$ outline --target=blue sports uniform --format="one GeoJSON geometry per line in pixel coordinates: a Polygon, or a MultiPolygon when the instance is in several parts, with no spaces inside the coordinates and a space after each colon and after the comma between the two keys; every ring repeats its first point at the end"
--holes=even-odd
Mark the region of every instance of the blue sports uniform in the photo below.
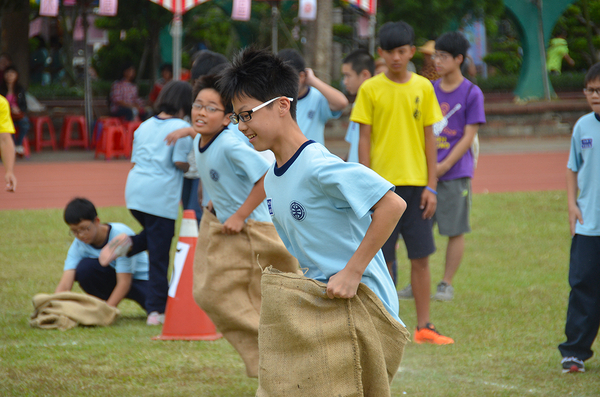
{"type": "MultiPolygon", "coordinates": [[[[269,168],[269,163],[256,151],[245,143],[232,131],[225,129],[204,146],[195,148],[197,165],[204,189],[211,198],[218,219],[222,223],[235,213],[246,200],[256,182],[262,178],[269,168]]],[[[251,214],[248,218],[263,222],[271,222],[264,200],[251,214]]],[[[199,146],[199,135],[195,141],[199,146]]]]}
{"type": "MultiPolygon", "coordinates": [[[[275,166],[270,168],[265,179],[265,188],[269,210],[275,226],[288,251],[298,259],[301,268],[308,268],[306,276],[326,283],[330,277],[343,269],[362,241],[371,222],[371,208],[394,186],[371,170],[359,164],[344,162],[321,145],[312,141],[307,141],[286,164],[279,168],[275,166]]],[[[380,250],[364,271],[361,282],[367,285],[380,299],[390,314],[401,323],[398,315],[399,305],[396,291],[380,250]]]]}
{"type": "Polygon", "coordinates": [[[304,135],[308,138],[324,145],[324,130],[326,122],[330,119],[335,119],[340,117],[342,113],[341,111],[332,112],[330,108],[327,100],[320,91],[313,87],[308,87],[308,92],[302,97],[298,99],[296,114],[296,119],[299,126],[304,135]]]}

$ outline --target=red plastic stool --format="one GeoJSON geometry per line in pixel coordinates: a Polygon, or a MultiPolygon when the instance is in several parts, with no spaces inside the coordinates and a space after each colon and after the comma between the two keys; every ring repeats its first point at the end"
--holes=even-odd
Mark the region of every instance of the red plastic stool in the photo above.
{"type": "Polygon", "coordinates": [[[132,121],[126,122],[124,124],[126,131],[126,138],[127,148],[129,155],[130,157],[132,152],[132,147],[134,136],[134,134],[137,129],[141,125],[141,121],[137,120],[136,121],[132,121]]]}
{"type": "Polygon", "coordinates": [[[30,117],[31,123],[33,127],[34,135],[34,141],[33,139],[34,147],[36,152],[40,152],[43,147],[50,146],[53,151],[57,150],[57,146],[56,142],[55,131],[51,118],[48,116],[40,116],[38,117],[30,117]],[[43,133],[44,125],[47,126],[48,133],[49,137],[48,139],[43,139],[43,133]]]}
{"type": "Polygon", "coordinates": [[[92,137],[91,147],[95,149],[102,138],[102,132],[103,128],[110,126],[119,126],[123,124],[120,118],[113,117],[107,116],[100,116],[96,121],[93,132],[92,137]]]}
{"type": "Polygon", "coordinates": [[[105,160],[109,160],[113,157],[124,156],[126,159],[129,155],[127,148],[127,134],[125,129],[121,124],[120,126],[110,125],[111,126],[104,127],[102,133],[102,137],[99,143],[96,147],[95,158],[98,158],[99,154],[104,154],[105,160]]]}
{"type": "Polygon", "coordinates": [[[85,116],[75,115],[68,115],[64,116],[61,134],[61,146],[67,151],[69,147],[76,146],[80,146],[86,149],[90,148],[89,147],[87,130],[85,116]],[[74,139],[72,136],[74,126],[78,126],[78,137],[74,139]]]}

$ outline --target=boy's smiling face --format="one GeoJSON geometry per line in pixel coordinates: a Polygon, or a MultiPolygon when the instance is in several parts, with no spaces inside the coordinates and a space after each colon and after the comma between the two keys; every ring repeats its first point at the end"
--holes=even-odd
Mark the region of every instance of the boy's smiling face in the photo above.
{"type": "Polygon", "coordinates": [[[228,125],[230,121],[228,117],[230,115],[225,113],[220,94],[215,90],[211,88],[205,88],[199,92],[193,104],[191,113],[192,125],[195,132],[201,134],[203,141],[208,141],[228,125]]]}
{"type": "MultiPolygon", "coordinates": [[[[251,113],[251,119],[245,122],[240,120],[238,126],[239,130],[247,137],[256,150],[261,151],[271,149],[277,127],[277,122],[280,117],[280,101],[286,99],[283,97],[274,101],[270,104],[251,113]]],[[[264,103],[256,99],[243,96],[245,97],[237,97],[232,100],[234,111],[237,115],[252,110],[264,103]]]]}
{"type": "Polygon", "coordinates": [[[586,98],[588,103],[591,108],[596,114],[600,115],[600,92],[597,91],[600,90],[600,78],[597,78],[588,82],[586,86],[586,98]]]}

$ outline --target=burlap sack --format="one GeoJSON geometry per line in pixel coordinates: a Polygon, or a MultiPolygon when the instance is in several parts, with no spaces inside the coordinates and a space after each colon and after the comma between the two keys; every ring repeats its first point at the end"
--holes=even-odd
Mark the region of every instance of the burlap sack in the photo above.
{"type": "Polygon", "coordinates": [[[266,269],[262,278],[262,303],[259,333],[259,384],[256,397],[279,397],[286,396],[311,397],[390,396],[390,384],[400,365],[405,346],[409,339],[409,332],[389,314],[377,296],[365,284],[360,284],[357,294],[353,299],[329,299],[326,294],[326,284],[295,274],[285,274],[272,269],[266,269]]]}
{"type": "Polygon", "coordinates": [[[193,292],[195,301],[207,314],[218,329],[240,354],[246,366],[247,376],[258,377],[258,329],[260,317],[261,299],[260,282],[262,270],[258,263],[264,267],[272,265],[284,272],[294,272],[298,270],[298,262],[286,249],[272,224],[248,220],[241,233],[234,235],[221,234],[222,225],[213,214],[205,210],[202,218],[194,262],[194,285],[193,292]]]}
{"type": "Polygon", "coordinates": [[[106,302],[90,295],[71,292],[63,292],[55,294],[38,294],[33,297],[34,312],[31,317],[30,322],[30,326],[44,329],[54,329],[67,330],[79,325],[92,325],[107,326],[113,323],[120,313],[118,309],[107,305],[106,302]]]}

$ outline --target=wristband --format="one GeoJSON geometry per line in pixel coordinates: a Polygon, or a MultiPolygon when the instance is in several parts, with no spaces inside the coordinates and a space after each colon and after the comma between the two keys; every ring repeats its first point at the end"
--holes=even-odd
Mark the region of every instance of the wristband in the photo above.
{"type": "Polygon", "coordinates": [[[429,191],[435,195],[437,195],[437,192],[433,189],[428,186],[425,186],[425,189],[429,191]]]}

